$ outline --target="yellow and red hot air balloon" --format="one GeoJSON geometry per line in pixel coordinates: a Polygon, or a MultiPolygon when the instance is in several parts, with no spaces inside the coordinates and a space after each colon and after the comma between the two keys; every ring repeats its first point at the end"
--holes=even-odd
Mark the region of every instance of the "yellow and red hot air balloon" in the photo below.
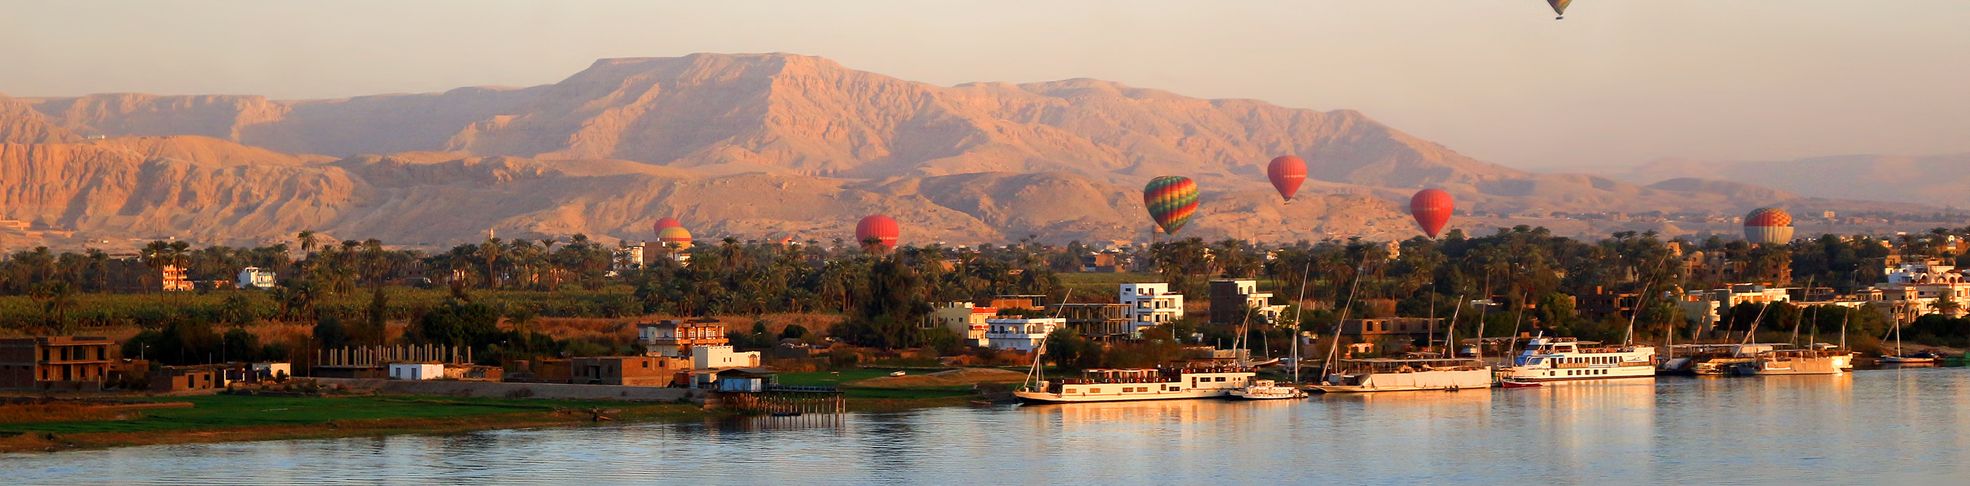
{"type": "Polygon", "coordinates": [[[873,244],[878,250],[886,251],[894,249],[900,237],[900,225],[893,219],[885,215],[877,214],[867,216],[858,222],[855,232],[856,240],[865,245],[873,244]]]}
{"type": "Polygon", "coordinates": [[[1159,176],[1148,183],[1143,191],[1144,204],[1155,223],[1167,234],[1173,235],[1191,219],[1198,206],[1198,192],[1196,184],[1190,178],[1178,176],[1159,176]]]}
{"type": "Polygon", "coordinates": [[[665,247],[677,251],[688,250],[692,245],[692,236],[689,231],[680,226],[670,226],[659,231],[659,241],[665,247]]]}
{"type": "Polygon", "coordinates": [[[1454,201],[1451,195],[1442,189],[1431,188],[1422,190],[1412,196],[1411,205],[1412,216],[1424,232],[1431,238],[1436,238],[1449,221],[1454,210],[1454,201]]]}
{"type": "Polygon", "coordinates": [[[1286,201],[1290,202],[1297,191],[1307,176],[1307,167],[1305,162],[1299,157],[1292,155],[1283,155],[1270,160],[1267,171],[1268,177],[1273,186],[1286,201]]]}
{"type": "Polygon", "coordinates": [[[662,232],[667,228],[678,227],[682,226],[680,221],[673,217],[664,217],[656,221],[653,225],[652,231],[661,237],[662,232]]]}
{"type": "Polygon", "coordinates": [[[1792,225],[1792,217],[1782,209],[1771,207],[1757,208],[1746,215],[1744,222],[1744,230],[1746,238],[1749,242],[1759,244],[1785,244],[1791,242],[1794,232],[1792,225]]]}

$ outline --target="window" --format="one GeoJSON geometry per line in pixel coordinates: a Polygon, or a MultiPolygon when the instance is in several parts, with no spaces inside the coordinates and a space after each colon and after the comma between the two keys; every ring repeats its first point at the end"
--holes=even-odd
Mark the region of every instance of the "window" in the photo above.
{"type": "Polygon", "coordinates": [[[1092,394],[1096,394],[1100,393],[1100,388],[1089,388],[1086,392],[1092,394]]]}

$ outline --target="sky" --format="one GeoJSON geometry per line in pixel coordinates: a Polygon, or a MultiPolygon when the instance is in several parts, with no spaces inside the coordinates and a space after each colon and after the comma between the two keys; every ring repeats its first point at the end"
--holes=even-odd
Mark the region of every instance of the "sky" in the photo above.
{"type": "Polygon", "coordinates": [[[852,68],[943,85],[980,81],[1026,82],[1088,77],[1202,97],[1251,98],[1302,109],[1351,109],[1483,160],[1524,168],[1610,171],[1663,158],[1710,160],[1775,160],[1839,154],[1937,154],[1970,151],[1970,0],[1575,0],[1565,21],[1556,21],[1542,0],[1087,0],[786,0],[521,2],[492,0],[178,1],[0,2],[0,92],[13,96],[64,96],[103,92],[179,94],[259,94],[284,99],[434,91],[478,85],[525,86],[557,82],[599,58],[676,56],[697,52],[787,52],[828,57],[852,68]]]}

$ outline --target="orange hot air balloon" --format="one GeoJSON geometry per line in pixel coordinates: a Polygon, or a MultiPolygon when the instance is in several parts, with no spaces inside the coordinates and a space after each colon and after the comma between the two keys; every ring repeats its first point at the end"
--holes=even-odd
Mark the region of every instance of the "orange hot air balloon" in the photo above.
{"type": "Polygon", "coordinates": [[[1272,159],[1268,167],[1267,174],[1273,186],[1286,201],[1290,202],[1297,191],[1307,176],[1307,166],[1301,158],[1293,155],[1284,155],[1272,159]]]}
{"type": "Polygon", "coordinates": [[[900,226],[895,220],[885,215],[878,214],[865,217],[858,223],[855,232],[857,241],[866,244],[873,241],[884,250],[889,250],[895,247],[900,237],[900,226]]]}
{"type": "Polygon", "coordinates": [[[693,242],[692,235],[684,228],[680,226],[673,226],[665,228],[659,232],[659,240],[663,246],[677,250],[687,250],[692,246],[693,242]]]}
{"type": "Polygon", "coordinates": [[[1427,235],[1432,238],[1436,238],[1451,218],[1454,208],[1454,200],[1450,194],[1440,189],[1431,188],[1420,191],[1413,196],[1411,202],[1411,208],[1412,216],[1427,235]]]}
{"type": "Polygon", "coordinates": [[[668,228],[678,227],[682,227],[681,222],[677,219],[673,217],[664,217],[656,221],[653,225],[653,232],[657,234],[661,240],[662,231],[668,228]]]}

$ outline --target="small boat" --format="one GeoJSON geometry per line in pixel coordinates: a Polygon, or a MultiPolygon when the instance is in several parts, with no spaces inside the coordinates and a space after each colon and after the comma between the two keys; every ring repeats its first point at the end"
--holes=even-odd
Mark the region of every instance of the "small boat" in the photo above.
{"type": "Polygon", "coordinates": [[[907,372],[900,370],[892,372],[887,375],[893,377],[898,377],[905,376],[907,372]]]}
{"type": "Polygon", "coordinates": [[[1753,361],[1734,364],[1727,368],[1730,374],[1742,376],[1807,375],[1838,375],[1851,368],[1851,353],[1843,350],[1828,348],[1824,349],[1792,349],[1768,351],[1760,354],[1753,361]]]}
{"type": "Polygon", "coordinates": [[[1934,353],[1924,352],[1911,353],[1902,355],[1884,356],[1880,358],[1880,362],[1884,364],[1933,364],[1939,361],[1940,356],[1934,353]]]}
{"type": "Polygon", "coordinates": [[[1112,369],[1086,369],[1080,378],[1068,378],[1038,381],[1035,387],[1016,390],[1013,395],[1021,401],[1030,404],[1215,398],[1231,396],[1234,391],[1244,389],[1255,373],[1247,369],[1231,367],[1201,368],[1172,367],[1166,368],[1112,369]]]}
{"type": "Polygon", "coordinates": [[[1274,380],[1254,380],[1251,384],[1241,389],[1231,390],[1230,396],[1241,399],[1250,400],[1271,400],[1304,398],[1309,395],[1300,389],[1290,386],[1278,386],[1274,380]]]}
{"type": "Polygon", "coordinates": [[[1505,379],[1500,382],[1502,388],[1533,388],[1542,387],[1543,384],[1536,382],[1519,381],[1510,379],[1505,379]]]}

